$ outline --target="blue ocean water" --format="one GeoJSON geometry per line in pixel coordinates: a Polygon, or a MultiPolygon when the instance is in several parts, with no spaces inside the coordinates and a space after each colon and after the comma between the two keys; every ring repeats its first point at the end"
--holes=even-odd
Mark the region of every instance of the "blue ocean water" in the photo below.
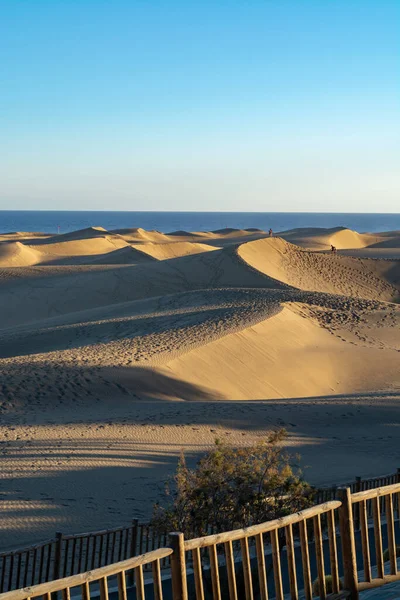
{"type": "Polygon", "coordinates": [[[68,211],[0,211],[0,233],[19,231],[54,233],[64,233],[92,226],[101,226],[108,230],[139,227],[149,230],[157,230],[165,233],[177,230],[198,231],[209,231],[228,227],[241,229],[256,228],[267,230],[271,227],[275,232],[302,227],[323,227],[328,228],[342,226],[361,232],[370,232],[400,230],[400,213],[390,214],[350,213],[291,213],[265,212],[261,213],[251,212],[168,212],[68,211]]]}

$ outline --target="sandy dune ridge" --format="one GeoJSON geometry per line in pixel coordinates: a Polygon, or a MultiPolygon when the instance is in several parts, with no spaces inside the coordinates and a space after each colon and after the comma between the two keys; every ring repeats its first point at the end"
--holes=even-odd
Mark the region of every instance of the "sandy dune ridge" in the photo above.
{"type": "Polygon", "coordinates": [[[147,518],[183,447],[193,459],[218,436],[246,444],[272,427],[286,426],[290,434],[289,443],[301,453],[308,478],[317,483],[329,483],[360,475],[375,475],[398,467],[396,428],[399,424],[400,309],[400,232],[361,234],[342,228],[293,230],[272,238],[260,230],[225,230],[210,232],[149,232],[139,228],[110,231],[97,227],[61,235],[21,232],[0,235],[0,448],[3,476],[1,482],[3,547],[49,536],[56,529],[75,531],[111,527],[137,516],[147,518]],[[336,256],[330,252],[331,243],[339,249],[336,256]]]}

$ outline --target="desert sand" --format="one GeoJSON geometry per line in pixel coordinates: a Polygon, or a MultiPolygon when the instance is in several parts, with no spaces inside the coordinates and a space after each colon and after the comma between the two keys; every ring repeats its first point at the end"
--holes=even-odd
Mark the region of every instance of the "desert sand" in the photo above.
{"type": "Polygon", "coordinates": [[[400,232],[364,234],[342,228],[290,230],[271,238],[261,230],[178,231],[167,234],[138,228],[110,231],[96,227],[63,235],[17,232],[0,235],[0,431],[2,516],[0,521],[2,550],[47,538],[57,530],[65,532],[89,531],[128,523],[132,518],[149,519],[153,502],[162,497],[165,479],[174,472],[181,449],[193,462],[217,437],[244,445],[277,427],[285,427],[289,434],[288,445],[302,456],[300,462],[307,480],[318,485],[347,482],[357,475],[367,477],[391,472],[400,466],[398,446],[400,419],[400,232]],[[339,250],[335,255],[330,252],[331,243],[339,250]]]}

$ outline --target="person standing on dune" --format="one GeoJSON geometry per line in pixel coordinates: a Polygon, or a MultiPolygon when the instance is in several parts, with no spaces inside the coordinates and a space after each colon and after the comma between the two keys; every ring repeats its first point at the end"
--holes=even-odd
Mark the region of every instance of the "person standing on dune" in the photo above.
{"type": "Polygon", "coordinates": [[[273,237],[273,231],[271,227],[269,230],[269,237],[273,237]]]}

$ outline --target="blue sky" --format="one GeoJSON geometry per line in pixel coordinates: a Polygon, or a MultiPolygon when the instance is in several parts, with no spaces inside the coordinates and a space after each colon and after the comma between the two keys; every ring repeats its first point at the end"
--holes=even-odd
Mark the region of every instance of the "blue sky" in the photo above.
{"type": "Polygon", "coordinates": [[[304,0],[179,1],[136,0],[0,0],[0,209],[208,210],[398,212],[400,185],[400,1],[304,0]]]}

